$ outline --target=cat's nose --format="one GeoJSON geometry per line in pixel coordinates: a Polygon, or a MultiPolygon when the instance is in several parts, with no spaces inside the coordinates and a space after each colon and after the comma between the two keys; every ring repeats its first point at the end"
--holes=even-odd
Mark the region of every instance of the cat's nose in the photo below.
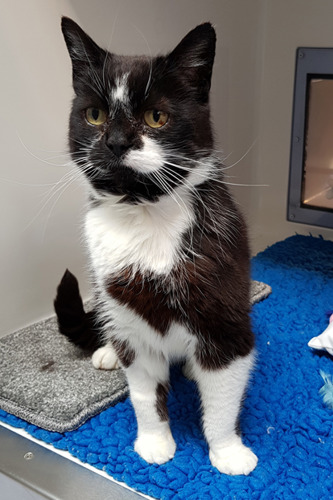
{"type": "Polygon", "coordinates": [[[124,134],[113,132],[108,138],[106,142],[107,147],[108,147],[117,158],[119,158],[125,154],[133,145],[133,144],[129,137],[128,137],[124,134]]]}
{"type": "Polygon", "coordinates": [[[118,143],[108,142],[107,145],[108,147],[116,157],[120,158],[122,156],[132,147],[132,143],[128,142],[124,143],[118,143]]]}

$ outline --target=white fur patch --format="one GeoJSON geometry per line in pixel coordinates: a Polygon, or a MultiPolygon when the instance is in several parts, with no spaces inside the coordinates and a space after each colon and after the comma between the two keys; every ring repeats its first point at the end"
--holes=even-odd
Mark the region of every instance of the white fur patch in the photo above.
{"type": "Polygon", "coordinates": [[[209,179],[213,178],[216,171],[216,159],[211,156],[200,160],[196,161],[195,166],[191,170],[188,176],[184,181],[185,185],[189,186],[196,187],[203,183],[209,179]]]}
{"type": "Polygon", "coordinates": [[[190,195],[185,193],[183,195],[177,194],[181,201],[163,195],[158,202],[134,205],[116,204],[114,198],[109,197],[99,206],[91,209],[86,215],[85,228],[86,237],[94,269],[98,279],[102,281],[112,273],[116,273],[132,265],[134,271],[151,272],[159,275],[168,274],[180,257],[180,248],[182,235],[191,227],[194,217],[190,195]]]}
{"type": "Polygon", "coordinates": [[[234,435],[230,442],[220,447],[211,447],[210,450],[209,455],[212,465],[216,467],[221,472],[230,475],[247,475],[254,470],[257,464],[258,460],[255,454],[247,447],[243,444],[240,437],[236,435],[234,435]]]}
{"type": "Polygon", "coordinates": [[[205,435],[209,445],[211,462],[222,472],[230,475],[243,474],[248,475],[257,465],[257,458],[250,449],[243,445],[240,438],[236,433],[236,425],[244,393],[248,380],[250,371],[253,365],[253,353],[233,361],[225,368],[211,371],[202,369],[197,363],[193,362],[191,368],[191,372],[198,384],[201,396],[203,411],[203,423],[205,435]]]}
{"type": "Polygon", "coordinates": [[[159,170],[163,166],[164,160],[164,155],[162,147],[157,142],[150,138],[146,136],[142,136],[143,144],[143,148],[130,150],[130,151],[126,156],[124,162],[125,165],[137,171],[142,173],[146,173],[153,172],[159,170]]]}
{"type": "Polygon", "coordinates": [[[150,372],[153,378],[159,381],[164,381],[164,373],[161,367],[161,358],[168,363],[177,360],[193,356],[197,342],[196,337],[192,334],[183,326],[177,323],[173,323],[166,334],[162,335],[154,330],[144,319],[139,316],[131,309],[125,305],[121,304],[116,300],[105,294],[104,299],[104,303],[101,309],[101,316],[106,326],[105,331],[112,326],[112,337],[122,341],[128,341],[130,338],[130,347],[137,353],[139,353],[143,364],[148,372],[150,372]]]}
{"type": "Polygon", "coordinates": [[[128,105],[129,101],[128,84],[128,73],[124,73],[121,77],[117,77],[115,80],[115,86],[112,90],[112,100],[113,100],[115,104],[120,103],[124,105],[128,105]]]}
{"type": "Polygon", "coordinates": [[[134,445],[135,450],[146,462],[151,463],[163,464],[173,458],[176,450],[176,444],[172,436],[168,423],[164,422],[159,426],[162,428],[153,431],[139,432],[134,445]]]}
{"type": "Polygon", "coordinates": [[[239,413],[244,392],[248,382],[249,374],[253,364],[253,354],[239,358],[233,361],[225,368],[218,370],[204,370],[199,364],[194,363],[192,367],[192,372],[195,378],[198,382],[199,388],[202,395],[202,402],[205,414],[204,419],[205,432],[208,442],[212,444],[227,442],[235,429],[235,423],[239,413]]]}
{"type": "Polygon", "coordinates": [[[116,369],[120,367],[116,352],[110,344],[108,344],[100,348],[95,351],[92,357],[92,362],[93,366],[97,369],[110,370],[116,369]]]}

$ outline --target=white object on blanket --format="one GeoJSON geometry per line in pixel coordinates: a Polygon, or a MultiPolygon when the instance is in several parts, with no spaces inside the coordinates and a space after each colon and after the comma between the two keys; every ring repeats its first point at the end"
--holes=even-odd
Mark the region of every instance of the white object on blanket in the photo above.
{"type": "Polygon", "coordinates": [[[333,356],[333,320],[324,331],[323,333],[318,336],[313,338],[309,341],[308,346],[312,348],[322,350],[326,350],[329,354],[333,356]]]}

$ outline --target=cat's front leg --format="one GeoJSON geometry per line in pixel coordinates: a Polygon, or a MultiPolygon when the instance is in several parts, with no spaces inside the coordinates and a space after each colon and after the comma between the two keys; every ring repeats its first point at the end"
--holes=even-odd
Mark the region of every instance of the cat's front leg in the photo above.
{"type": "Polygon", "coordinates": [[[204,432],[209,445],[209,454],[211,462],[220,472],[231,475],[247,475],[256,467],[258,459],[250,449],[244,445],[237,431],[237,423],[243,397],[253,362],[253,356],[251,352],[248,356],[237,358],[226,366],[219,369],[210,369],[204,368],[195,360],[192,364],[192,373],[197,382],[201,396],[203,411],[203,422],[204,432]]]}
{"type": "Polygon", "coordinates": [[[134,447],[135,451],[147,462],[161,464],[166,462],[173,458],[176,449],[176,445],[173,438],[170,430],[167,407],[169,367],[164,358],[152,357],[146,359],[142,358],[137,358],[129,367],[125,369],[129,386],[131,399],[136,415],[138,427],[138,432],[134,447]]]}

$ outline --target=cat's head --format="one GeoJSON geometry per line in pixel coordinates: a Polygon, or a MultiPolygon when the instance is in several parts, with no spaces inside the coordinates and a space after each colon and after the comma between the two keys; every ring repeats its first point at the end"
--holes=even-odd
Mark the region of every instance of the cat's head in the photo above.
{"type": "Polygon", "coordinates": [[[140,56],[119,56],[102,49],[70,18],[62,18],[62,29],[72,62],[73,72],[73,85],[75,93],[70,120],[69,140],[72,157],[85,174],[95,191],[101,194],[127,195],[124,199],[134,202],[142,200],[156,200],[159,196],[169,193],[177,186],[188,182],[191,175],[211,153],[213,142],[208,103],[216,39],[215,32],[210,23],[200,25],[186,35],[171,53],[165,56],[152,57],[140,56]]]}

